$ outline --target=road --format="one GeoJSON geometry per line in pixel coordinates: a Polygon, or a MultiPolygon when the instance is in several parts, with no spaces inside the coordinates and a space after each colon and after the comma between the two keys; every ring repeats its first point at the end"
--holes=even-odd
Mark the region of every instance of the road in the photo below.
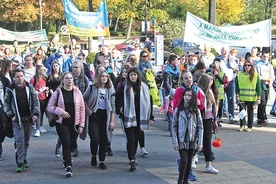
{"type": "MultiPolygon", "coordinates": [[[[163,114],[159,114],[155,107],[155,121],[150,130],[145,132],[146,138],[146,148],[149,153],[148,157],[137,156],[138,165],[136,172],[128,172],[129,164],[127,157],[125,139],[118,118],[116,120],[116,128],[113,135],[112,148],[114,155],[111,157],[107,156],[106,160],[107,170],[101,170],[97,167],[91,167],[90,162],[89,138],[84,141],[78,139],[79,150],[80,152],[79,156],[73,160],[73,172],[74,176],[70,178],[64,177],[65,172],[62,165],[62,158],[56,158],[54,154],[55,143],[57,138],[54,128],[45,127],[49,131],[38,138],[31,137],[28,159],[30,167],[21,173],[15,173],[15,163],[13,145],[13,139],[6,139],[3,145],[4,146],[3,161],[0,161],[0,183],[24,183],[29,184],[60,183],[107,184],[111,183],[130,184],[176,184],[178,175],[175,161],[179,153],[173,150],[166,122],[163,114]]],[[[212,184],[251,184],[258,183],[267,184],[276,183],[276,149],[275,145],[276,135],[276,118],[269,116],[269,120],[270,124],[264,127],[258,127],[255,123],[252,132],[238,132],[239,125],[223,123],[223,127],[219,129],[218,136],[222,139],[223,145],[221,148],[213,148],[215,155],[214,167],[219,170],[219,174],[209,174],[205,173],[205,165],[203,156],[199,156],[199,163],[194,171],[198,180],[190,183],[199,184],[203,183],[212,184]]],[[[273,95],[269,102],[267,110],[270,110],[274,97],[274,91],[273,95]]]]}

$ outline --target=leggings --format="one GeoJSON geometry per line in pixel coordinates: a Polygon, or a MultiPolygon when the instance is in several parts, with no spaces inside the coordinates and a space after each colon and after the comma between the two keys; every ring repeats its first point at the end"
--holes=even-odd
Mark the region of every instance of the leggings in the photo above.
{"type": "Polygon", "coordinates": [[[92,114],[89,118],[89,126],[90,146],[90,150],[93,157],[97,155],[98,149],[99,146],[99,159],[100,161],[104,161],[105,160],[107,147],[108,142],[106,130],[107,128],[107,117],[106,110],[104,110],[98,109],[97,112],[92,114]]]}
{"type": "Polygon", "coordinates": [[[191,168],[191,164],[192,160],[195,150],[193,149],[180,149],[179,151],[180,159],[179,172],[179,176],[178,181],[188,181],[189,175],[191,168]]]}
{"type": "Polygon", "coordinates": [[[213,127],[213,123],[212,119],[204,119],[203,122],[204,131],[203,134],[203,145],[205,158],[205,162],[209,162],[212,161],[211,156],[211,151],[212,153],[211,147],[212,135],[213,127]]]}
{"type": "Polygon", "coordinates": [[[47,100],[39,100],[40,106],[40,114],[39,121],[36,122],[36,128],[38,131],[43,124],[43,118],[45,111],[47,103],[47,100]]]}

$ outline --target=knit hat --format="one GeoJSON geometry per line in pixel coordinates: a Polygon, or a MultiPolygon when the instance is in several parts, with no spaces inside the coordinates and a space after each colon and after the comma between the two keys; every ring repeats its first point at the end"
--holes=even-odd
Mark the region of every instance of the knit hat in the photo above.
{"type": "Polygon", "coordinates": [[[170,91],[170,98],[173,98],[175,94],[176,89],[172,88],[170,91]]]}

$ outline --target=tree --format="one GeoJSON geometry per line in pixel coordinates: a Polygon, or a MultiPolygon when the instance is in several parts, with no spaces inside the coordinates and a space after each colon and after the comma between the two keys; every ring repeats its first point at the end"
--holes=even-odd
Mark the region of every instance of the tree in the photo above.
{"type": "MultiPolygon", "coordinates": [[[[10,0],[5,0],[0,2],[0,16],[2,20],[0,21],[10,22],[14,23],[14,24],[26,22],[30,23],[38,19],[37,14],[38,16],[39,10],[38,0],[37,2],[34,0],[14,0],[16,1],[10,0]]],[[[16,29],[16,26],[13,27],[16,29]]]]}

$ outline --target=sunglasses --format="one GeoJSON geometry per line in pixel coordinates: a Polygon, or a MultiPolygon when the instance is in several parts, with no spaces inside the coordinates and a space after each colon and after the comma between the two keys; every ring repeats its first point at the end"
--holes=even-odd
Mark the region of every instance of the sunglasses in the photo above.
{"type": "Polygon", "coordinates": [[[148,55],[144,55],[141,57],[148,57],[148,55]]]}
{"type": "Polygon", "coordinates": [[[252,65],[244,65],[244,67],[252,67],[252,65]]]}

